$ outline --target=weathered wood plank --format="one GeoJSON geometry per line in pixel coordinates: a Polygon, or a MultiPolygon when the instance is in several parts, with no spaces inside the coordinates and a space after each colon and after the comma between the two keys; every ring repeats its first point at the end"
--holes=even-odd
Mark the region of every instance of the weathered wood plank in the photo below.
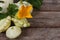
{"type": "Polygon", "coordinates": [[[0,40],[60,40],[60,28],[25,28],[27,29],[23,29],[21,36],[17,37],[19,38],[14,39],[10,39],[6,38],[5,34],[3,33],[0,34],[0,40]]]}
{"type": "Polygon", "coordinates": [[[44,19],[42,18],[47,19],[53,19],[60,18],[60,12],[50,12],[52,11],[47,12],[41,11],[43,12],[39,11],[34,11],[32,14],[34,19],[35,18],[40,18],[44,19]]]}
{"type": "Polygon", "coordinates": [[[43,4],[41,8],[40,7],[41,11],[54,11],[52,10],[56,11],[60,11],[60,0],[43,0],[43,4]]]}
{"type": "Polygon", "coordinates": [[[45,5],[44,3],[40,9],[42,11],[60,11],[60,3],[58,4],[49,3],[45,3],[45,5]]]}
{"type": "Polygon", "coordinates": [[[33,13],[33,17],[35,17],[33,19],[29,19],[29,22],[31,22],[31,26],[34,27],[59,27],[60,25],[60,12],[43,12],[37,11],[33,13]]]}
{"type": "Polygon", "coordinates": [[[60,3],[60,0],[43,0],[43,3],[60,3]]]}
{"type": "Polygon", "coordinates": [[[51,27],[53,28],[54,27],[59,27],[60,29],[60,20],[56,20],[55,18],[55,20],[47,19],[32,19],[30,20],[29,20],[31,24],[31,27],[39,27],[37,28],[41,27],[43,27],[41,28],[46,27],[44,28],[49,27],[47,28],[51,27]]]}

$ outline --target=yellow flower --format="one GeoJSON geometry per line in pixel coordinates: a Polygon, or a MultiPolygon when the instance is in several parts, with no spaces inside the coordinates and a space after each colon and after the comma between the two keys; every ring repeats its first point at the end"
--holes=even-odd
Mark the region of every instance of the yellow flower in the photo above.
{"type": "Polygon", "coordinates": [[[33,9],[32,5],[27,6],[23,5],[22,5],[18,11],[16,15],[18,18],[32,18],[31,11],[33,9]]]}

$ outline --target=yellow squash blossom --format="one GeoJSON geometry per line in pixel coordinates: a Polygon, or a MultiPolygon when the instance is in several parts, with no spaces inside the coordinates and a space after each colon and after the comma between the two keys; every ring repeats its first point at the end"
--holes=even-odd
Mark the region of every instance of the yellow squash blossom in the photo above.
{"type": "Polygon", "coordinates": [[[32,18],[31,11],[33,9],[32,5],[27,6],[23,5],[22,5],[18,11],[16,15],[18,18],[32,18]]]}

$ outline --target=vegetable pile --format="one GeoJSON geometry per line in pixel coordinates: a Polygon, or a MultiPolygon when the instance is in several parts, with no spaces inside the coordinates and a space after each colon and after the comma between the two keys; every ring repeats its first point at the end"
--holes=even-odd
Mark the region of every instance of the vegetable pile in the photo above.
{"type": "Polygon", "coordinates": [[[33,7],[38,8],[39,8],[42,3],[42,0],[41,1],[39,0],[38,1],[36,0],[37,1],[32,0],[28,1],[30,0],[27,1],[23,0],[25,1],[20,0],[19,2],[15,3],[14,4],[13,0],[1,0],[0,3],[0,33],[7,31],[6,32],[6,37],[10,38],[11,39],[16,38],[20,35],[22,31],[21,28],[25,27],[29,27],[30,25],[30,24],[27,19],[28,18],[32,18],[32,15],[31,14],[33,10],[33,7]],[[16,26],[11,26],[11,20],[15,25],[16,26]],[[36,4],[36,2],[37,2],[37,3],[36,4]],[[2,24],[3,24],[3,25],[2,26],[2,24]]]}

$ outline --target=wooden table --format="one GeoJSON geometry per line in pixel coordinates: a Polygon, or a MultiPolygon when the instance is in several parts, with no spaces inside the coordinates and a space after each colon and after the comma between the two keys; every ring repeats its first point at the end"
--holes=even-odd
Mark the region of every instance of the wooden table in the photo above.
{"type": "MultiPolygon", "coordinates": [[[[23,30],[21,35],[17,38],[15,39],[11,39],[14,40],[60,40],[60,0],[43,0],[43,4],[41,8],[39,9],[41,10],[36,11],[38,10],[34,10],[33,14],[32,12],[34,18],[33,19],[29,19],[30,24],[31,22],[31,27],[29,28],[25,28],[21,29],[23,30]]],[[[0,36],[0,40],[12,40],[7,38],[6,39],[5,33],[1,33],[0,36]]]]}

